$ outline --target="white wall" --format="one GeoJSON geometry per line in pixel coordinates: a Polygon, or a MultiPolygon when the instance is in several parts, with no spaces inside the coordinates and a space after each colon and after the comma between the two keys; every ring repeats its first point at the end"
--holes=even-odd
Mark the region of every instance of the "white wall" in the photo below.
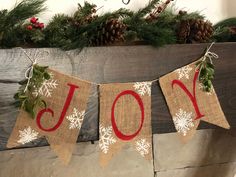
{"type": "MultiPolygon", "coordinates": [[[[226,18],[236,16],[236,0],[175,0],[175,6],[180,9],[192,11],[199,11],[203,13],[208,19],[214,23],[226,18]]],[[[46,22],[56,13],[62,13],[73,14],[77,7],[77,2],[83,3],[85,0],[47,0],[46,4],[49,9],[40,16],[42,22],[46,22]]],[[[148,0],[130,0],[129,5],[124,5],[121,0],[86,0],[88,1],[97,4],[98,7],[104,7],[100,11],[100,13],[117,9],[121,7],[128,8],[133,10],[137,10],[137,9],[142,7],[150,1],[148,0]]],[[[0,9],[7,8],[11,8],[15,4],[16,0],[0,0],[0,9]]]]}

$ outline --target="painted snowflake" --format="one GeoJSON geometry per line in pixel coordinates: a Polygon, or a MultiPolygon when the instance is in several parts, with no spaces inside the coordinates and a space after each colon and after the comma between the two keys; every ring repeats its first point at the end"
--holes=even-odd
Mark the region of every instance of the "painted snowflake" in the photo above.
{"type": "Polygon", "coordinates": [[[74,108],[73,111],[73,113],[65,118],[70,121],[69,128],[69,129],[73,129],[77,128],[80,129],[82,125],[85,114],[85,110],[84,110],[80,112],[78,109],[74,108]]]}
{"type": "Polygon", "coordinates": [[[54,80],[53,78],[54,76],[51,72],[50,74],[51,78],[49,80],[45,80],[42,84],[42,85],[39,89],[34,92],[34,93],[36,96],[40,95],[48,97],[51,97],[53,89],[56,89],[58,85],[57,80],[54,80]]]}
{"type": "MultiPolygon", "coordinates": [[[[212,86],[212,89],[208,92],[204,91],[205,94],[206,92],[206,95],[210,96],[214,94],[215,92],[214,88],[212,86]]],[[[199,83],[199,89],[203,90],[204,88],[203,84],[201,83],[199,83]]]]}
{"type": "Polygon", "coordinates": [[[19,138],[20,138],[17,142],[21,144],[25,144],[30,142],[36,139],[37,139],[37,137],[39,133],[32,129],[31,129],[30,125],[29,127],[24,129],[25,130],[19,130],[19,135],[20,133],[19,138]]]}
{"type": "Polygon", "coordinates": [[[99,146],[102,152],[106,154],[107,154],[109,150],[109,146],[112,144],[116,143],[117,140],[113,137],[112,136],[112,128],[111,126],[107,127],[105,127],[102,125],[100,125],[99,128],[99,132],[100,136],[99,141],[99,146]]]}
{"type": "Polygon", "coordinates": [[[142,96],[146,94],[148,94],[148,96],[151,96],[151,87],[152,83],[150,82],[136,82],[133,86],[135,90],[137,90],[138,93],[142,96]]]}
{"type": "Polygon", "coordinates": [[[145,155],[149,154],[149,149],[150,151],[151,144],[149,142],[148,143],[146,139],[141,139],[137,141],[136,141],[135,145],[136,143],[136,149],[141,155],[141,156],[145,157],[145,155]]]}
{"type": "Polygon", "coordinates": [[[178,74],[178,79],[180,79],[184,78],[189,79],[189,72],[192,71],[192,68],[187,65],[188,66],[185,66],[176,70],[175,72],[178,74]]]}
{"type": "Polygon", "coordinates": [[[186,136],[188,131],[189,131],[191,127],[194,127],[194,123],[192,117],[192,112],[186,113],[188,112],[186,112],[181,109],[180,108],[178,113],[175,114],[177,115],[173,117],[173,119],[177,132],[182,133],[184,137],[185,136],[186,136]]]}

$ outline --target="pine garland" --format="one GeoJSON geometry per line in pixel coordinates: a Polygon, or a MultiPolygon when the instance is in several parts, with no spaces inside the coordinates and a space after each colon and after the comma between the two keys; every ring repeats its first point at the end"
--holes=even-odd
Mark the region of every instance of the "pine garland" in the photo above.
{"type": "MultiPolygon", "coordinates": [[[[106,39],[112,39],[113,42],[93,42],[96,41],[102,40],[103,36],[99,33],[110,36],[112,31],[104,31],[108,28],[112,28],[120,39],[123,39],[124,44],[137,41],[144,41],[145,44],[149,44],[155,46],[161,46],[166,44],[179,43],[180,27],[181,26],[181,32],[185,32],[185,26],[181,25],[185,21],[190,22],[203,22],[202,26],[206,28],[202,30],[200,28],[196,28],[196,30],[190,38],[191,43],[193,38],[198,37],[197,30],[202,33],[202,37],[209,33],[209,37],[199,40],[200,41],[195,40],[192,42],[204,42],[212,40],[219,41],[236,41],[236,30],[235,26],[236,22],[235,18],[228,19],[219,23],[214,26],[214,33],[213,37],[209,39],[211,35],[208,29],[212,27],[199,12],[189,13],[182,11],[178,14],[166,9],[167,5],[174,0],[167,0],[163,3],[159,0],[151,0],[147,5],[147,6],[135,12],[122,8],[116,11],[106,13],[101,15],[97,15],[97,9],[96,5],[85,1],[84,5],[78,4],[78,10],[71,16],[63,14],[56,14],[45,28],[35,28],[28,19],[38,14],[46,9],[44,5],[45,0],[23,0],[11,10],[0,10],[0,48],[21,47],[58,47],[66,50],[97,45],[107,45],[116,42],[111,36],[106,39]],[[112,24],[112,20],[116,22],[115,24],[119,25],[123,28],[113,28],[112,24]]],[[[181,43],[189,42],[189,40],[181,40],[181,43]]]]}
{"type": "Polygon", "coordinates": [[[22,0],[21,2],[16,5],[13,9],[9,11],[7,10],[1,10],[0,13],[0,47],[4,48],[7,47],[13,47],[22,44],[22,40],[23,42],[25,40],[21,38],[23,37],[18,33],[21,29],[22,26],[25,21],[26,20],[31,17],[37,15],[41,12],[45,10],[46,10],[44,3],[46,0],[22,0]]]}
{"type": "Polygon", "coordinates": [[[213,37],[215,41],[220,42],[236,42],[236,19],[235,17],[233,18],[226,19],[214,25],[214,29],[215,29],[213,37]]]}

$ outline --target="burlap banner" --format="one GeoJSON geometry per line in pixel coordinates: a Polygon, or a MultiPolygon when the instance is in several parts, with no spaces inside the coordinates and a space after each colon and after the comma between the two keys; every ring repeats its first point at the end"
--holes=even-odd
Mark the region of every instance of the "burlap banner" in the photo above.
{"type": "Polygon", "coordinates": [[[6,147],[10,148],[26,144],[43,136],[46,137],[51,147],[56,153],[61,160],[67,164],[70,160],[84,117],[86,110],[91,84],[80,79],[65,75],[53,70],[48,70],[51,76],[51,80],[45,80],[40,89],[35,92],[36,97],[39,93],[47,103],[47,109],[38,108],[36,118],[32,119],[29,114],[22,110],[20,110],[15,126],[11,134],[6,147]]]}
{"type": "Polygon", "coordinates": [[[137,154],[137,155],[147,159],[148,160],[152,160],[152,142],[151,119],[151,82],[138,82],[136,83],[128,83],[106,84],[100,86],[100,121],[99,130],[100,164],[104,166],[116,155],[118,154],[120,150],[126,146],[132,145],[137,154]]]}
{"type": "Polygon", "coordinates": [[[187,141],[192,137],[196,130],[199,124],[200,120],[228,129],[229,125],[226,119],[222,110],[216,94],[214,89],[211,90],[211,92],[207,92],[203,91],[202,86],[199,82],[198,78],[199,73],[196,68],[196,62],[195,62],[188,65],[178,69],[160,78],[159,82],[164,95],[168,105],[171,115],[172,115],[174,124],[182,140],[187,141]]]}
{"type": "MultiPolygon", "coordinates": [[[[36,118],[32,119],[30,115],[21,109],[16,122],[16,123],[8,142],[7,147],[11,148],[29,143],[41,137],[46,137],[52,149],[56,152],[60,159],[67,164],[70,160],[73,150],[75,144],[84,119],[88,99],[91,86],[91,83],[69,76],[56,72],[58,71],[48,70],[51,74],[50,80],[45,80],[41,87],[35,92],[35,96],[41,95],[48,105],[45,109],[37,108],[36,113],[36,118]]],[[[132,146],[134,151],[132,153],[151,162],[152,158],[152,142],[151,119],[151,89],[152,81],[148,82],[120,83],[103,84],[99,86],[100,100],[99,140],[100,156],[100,163],[103,167],[123,149],[128,146],[132,146]]],[[[160,78],[159,82],[174,122],[175,127],[182,140],[185,142],[193,136],[201,120],[228,129],[230,127],[225,117],[214,89],[213,87],[210,92],[204,91],[202,86],[199,81],[199,72],[197,69],[197,61],[180,68],[160,78]]],[[[211,63],[213,58],[219,57],[214,53],[208,51],[213,44],[207,49],[204,55],[200,60],[203,62],[208,58],[211,63]]],[[[33,67],[36,62],[30,58],[33,67]]],[[[205,77],[209,78],[209,74],[205,77]]]]}

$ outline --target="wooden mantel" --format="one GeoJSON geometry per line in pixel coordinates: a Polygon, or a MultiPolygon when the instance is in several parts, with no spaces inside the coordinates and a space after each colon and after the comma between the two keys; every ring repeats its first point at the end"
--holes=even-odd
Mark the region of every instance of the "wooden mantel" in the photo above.
{"type": "MultiPolygon", "coordinates": [[[[170,45],[160,48],[154,48],[150,46],[124,46],[102,47],[86,48],[80,52],[75,50],[71,51],[64,51],[57,49],[50,48],[38,49],[26,49],[27,52],[33,54],[37,50],[43,51],[44,56],[40,58],[38,62],[43,65],[47,65],[64,73],[80,77],[82,79],[97,83],[128,82],[153,80],[172,71],[177,68],[185,65],[199,58],[208,44],[195,44],[191,45],[170,45]]],[[[1,49],[0,52],[0,135],[0,150],[5,150],[6,143],[15,123],[18,111],[13,105],[14,101],[13,96],[19,87],[18,82],[24,78],[24,73],[30,63],[20,49],[1,49]]],[[[216,74],[214,82],[214,86],[224,112],[231,126],[236,128],[236,43],[217,43],[212,47],[212,51],[219,55],[219,59],[215,60],[216,74]]],[[[160,133],[174,132],[175,130],[166,103],[159,86],[158,82],[154,82],[152,88],[152,128],[153,134],[160,133]]],[[[91,141],[98,140],[98,120],[99,116],[98,99],[98,87],[94,84],[89,101],[88,110],[78,141],[91,141]]],[[[48,145],[44,138],[27,145],[27,147],[48,145]]],[[[202,121],[199,128],[217,128],[202,121]]]]}

